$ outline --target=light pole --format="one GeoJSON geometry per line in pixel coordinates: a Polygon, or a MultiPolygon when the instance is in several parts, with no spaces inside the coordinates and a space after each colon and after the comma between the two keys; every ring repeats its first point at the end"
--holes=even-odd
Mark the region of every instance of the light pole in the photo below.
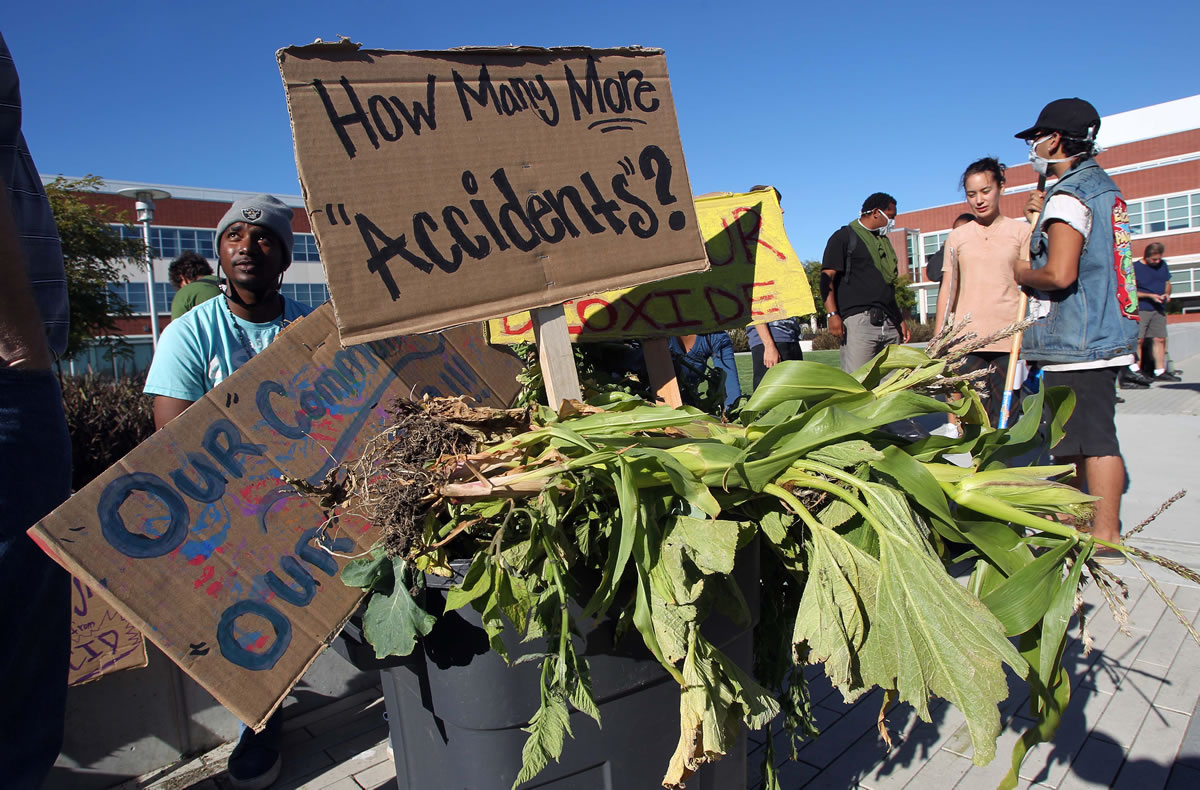
{"type": "Polygon", "coordinates": [[[152,349],[156,351],[159,337],[154,289],[153,253],[151,249],[150,225],[154,218],[155,201],[169,198],[171,194],[162,189],[137,187],[120,190],[118,194],[134,199],[138,220],[142,225],[146,252],[148,295],[148,306],[150,318],[152,341],[152,349]]]}

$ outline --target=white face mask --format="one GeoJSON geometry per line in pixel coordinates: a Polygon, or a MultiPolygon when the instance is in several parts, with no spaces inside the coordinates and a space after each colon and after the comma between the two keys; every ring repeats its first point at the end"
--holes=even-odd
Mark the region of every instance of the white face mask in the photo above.
{"type": "Polygon", "coordinates": [[[894,219],[890,218],[880,209],[876,209],[885,220],[886,224],[882,227],[875,230],[876,233],[881,236],[885,236],[893,230],[895,225],[894,219]]]}
{"type": "Polygon", "coordinates": [[[1035,153],[1035,148],[1043,142],[1049,139],[1051,134],[1030,143],[1029,156],[1033,171],[1040,176],[1048,176],[1049,164],[1054,163],[1068,162],[1076,157],[1071,157],[1052,159],[1048,159],[1035,153]]]}

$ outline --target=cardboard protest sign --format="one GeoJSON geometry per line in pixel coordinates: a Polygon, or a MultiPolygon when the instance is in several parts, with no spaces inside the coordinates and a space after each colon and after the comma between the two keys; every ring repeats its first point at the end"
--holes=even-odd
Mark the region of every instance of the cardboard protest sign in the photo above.
{"type": "Polygon", "coordinates": [[[692,203],[664,56],[660,49],[486,48],[438,52],[387,52],[341,43],[286,48],[277,54],[290,109],[299,175],[331,291],[342,341],[350,344],[481,320],[706,269],[707,263],[692,203]]]}
{"type": "MultiPolygon", "coordinates": [[[[815,305],[803,265],[792,248],[785,233],[781,208],[773,188],[742,194],[728,194],[696,198],[695,207],[711,267],[706,273],[691,274],[627,290],[611,291],[565,304],[569,333],[576,340],[630,339],[712,332],[814,313],[815,305]]],[[[534,334],[528,311],[488,322],[488,334],[492,343],[533,342],[534,334]]]]}
{"type": "Polygon", "coordinates": [[[115,609],[77,578],[72,578],[71,647],[68,675],[68,686],[80,685],[122,670],[146,667],[148,662],[145,643],[140,631],[120,615],[115,609]]]}
{"type": "Polygon", "coordinates": [[[32,536],[243,721],[262,724],[360,602],[361,591],[343,586],[337,576],[347,557],[363,551],[378,537],[365,521],[349,518],[332,523],[317,502],[299,496],[284,478],[320,483],[340,460],[352,457],[389,422],[386,411],[397,397],[462,394],[478,402],[500,406],[515,394],[518,360],[485,344],[479,326],[463,327],[440,334],[399,338],[342,349],[328,304],[282,333],[275,342],[31,530],[32,536]]]}

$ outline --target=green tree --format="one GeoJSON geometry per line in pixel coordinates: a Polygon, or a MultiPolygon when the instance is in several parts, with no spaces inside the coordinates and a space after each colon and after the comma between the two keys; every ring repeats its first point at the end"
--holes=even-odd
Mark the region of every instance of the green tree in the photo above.
{"type": "Polygon", "coordinates": [[[145,261],[145,246],[141,239],[124,238],[113,230],[114,223],[133,228],[125,213],[87,197],[87,193],[97,191],[103,181],[98,177],[90,175],[81,179],[57,178],[45,187],[55,218],[62,244],[70,309],[70,328],[66,356],[76,354],[93,338],[117,333],[117,318],[133,314],[127,304],[111,305],[108,296],[108,284],[122,280],[121,268],[128,261],[145,261]]]}
{"type": "Polygon", "coordinates": [[[910,287],[912,280],[906,276],[899,276],[895,283],[895,296],[897,304],[903,314],[910,315],[914,315],[917,304],[917,295],[915,290],[910,287]]]}
{"type": "Polygon", "coordinates": [[[820,282],[821,262],[814,260],[808,260],[803,262],[803,266],[810,286],[814,303],[816,309],[815,314],[819,322],[824,322],[826,316],[826,312],[824,302],[820,289],[820,282]]]}

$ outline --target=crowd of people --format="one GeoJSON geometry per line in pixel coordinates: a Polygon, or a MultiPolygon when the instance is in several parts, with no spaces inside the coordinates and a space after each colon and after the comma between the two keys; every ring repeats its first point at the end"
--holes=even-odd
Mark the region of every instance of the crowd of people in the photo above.
{"type": "MultiPolygon", "coordinates": [[[[1020,317],[1026,293],[1035,322],[1023,334],[1020,357],[1039,369],[1043,386],[1066,386],[1077,401],[1061,441],[1050,451],[1057,462],[1075,464],[1078,485],[1099,497],[1092,533],[1108,541],[1120,541],[1120,500],[1126,477],[1114,420],[1119,387],[1147,387],[1154,381],[1178,381],[1167,365],[1165,307],[1172,291],[1162,243],[1148,244],[1140,261],[1134,263],[1121,192],[1095,159],[1100,118],[1092,105],[1080,99],[1062,99],[1045,106],[1035,123],[1015,135],[1027,142],[1035,171],[1054,180],[1051,187],[1030,192],[1023,219],[1001,214],[1006,168],[990,156],[969,164],[960,180],[967,205],[928,271],[941,282],[935,319],[936,326],[970,313],[973,331],[987,337],[1020,317]],[[1148,366],[1140,347],[1150,340],[1148,366]]],[[[0,265],[7,288],[0,290],[0,526],[0,592],[27,605],[0,608],[3,633],[24,635],[0,646],[0,671],[9,682],[0,700],[0,774],[8,787],[38,787],[61,748],[68,648],[68,576],[25,535],[25,530],[69,496],[70,456],[58,384],[51,362],[64,349],[67,311],[63,259],[49,204],[20,132],[20,99],[15,69],[0,37],[0,265]]],[[[218,275],[201,256],[187,252],[170,266],[170,278],[178,290],[144,388],[154,399],[154,422],[160,429],[271,343],[284,327],[311,309],[282,295],[281,285],[292,258],[292,209],[267,194],[234,202],[216,228],[218,275]]],[[[830,333],[840,341],[840,368],[853,373],[890,344],[909,342],[910,324],[897,303],[898,260],[887,235],[894,225],[898,201],[885,192],[867,196],[857,217],[830,234],[821,260],[821,294],[830,333]]],[[[722,332],[672,339],[682,379],[705,377],[710,358],[724,388],[722,409],[735,410],[742,396],[730,337],[722,332]]],[[[245,730],[229,761],[230,779],[239,787],[266,787],[279,775],[279,713],[260,734],[245,730]]],[[[795,318],[752,327],[748,332],[755,387],[776,364],[803,357],[795,318]]],[[[993,424],[999,422],[1011,340],[980,347],[967,359],[966,370],[987,370],[985,402],[993,424]]],[[[1120,553],[1100,548],[1098,560],[1119,562],[1120,553]]]]}

